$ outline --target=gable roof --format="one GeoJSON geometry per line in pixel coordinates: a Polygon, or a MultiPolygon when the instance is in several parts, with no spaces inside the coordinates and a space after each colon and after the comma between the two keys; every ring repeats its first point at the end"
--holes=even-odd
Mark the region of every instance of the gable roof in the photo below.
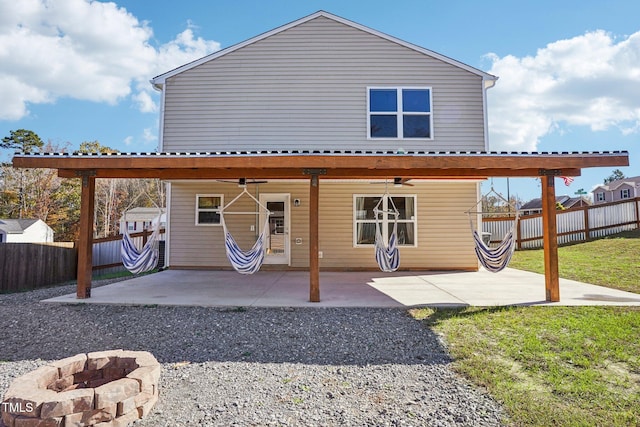
{"type": "Polygon", "coordinates": [[[0,219],[0,230],[6,234],[23,234],[26,229],[27,229],[39,220],[37,219],[0,219]]]}
{"type": "Polygon", "coordinates": [[[427,49],[410,43],[332,14],[322,10],[317,12],[242,42],[218,51],[157,76],[150,81],[156,89],[160,90],[167,79],[183,72],[189,70],[202,64],[233,52],[244,47],[320,17],[324,17],[389,41],[423,54],[432,57],[480,76],[485,80],[485,87],[489,88],[493,86],[498,78],[495,76],[448,57],[427,49]]]}
{"type": "Polygon", "coordinates": [[[595,187],[592,191],[593,193],[598,189],[603,189],[606,191],[611,191],[615,190],[622,185],[627,184],[633,187],[640,187],[640,176],[635,177],[628,177],[613,181],[606,184],[601,184],[595,187]]]}
{"type": "MultiPolygon", "coordinates": [[[[556,197],[556,202],[561,204],[567,209],[568,209],[577,205],[582,201],[582,204],[589,205],[591,204],[591,201],[581,196],[577,197],[573,197],[566,195],[560,195],[556,197]]],[[[524,211],[537,210],[542,210],[542,198],[534,198],[520,207],[520,210],[524,211]]]]}

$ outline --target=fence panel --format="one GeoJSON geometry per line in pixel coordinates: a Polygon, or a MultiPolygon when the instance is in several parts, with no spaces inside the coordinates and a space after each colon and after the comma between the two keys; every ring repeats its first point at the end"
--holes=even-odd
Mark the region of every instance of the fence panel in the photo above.
{"type": "Polygon", "coordinates": [[[639,201],[635,200],[633,201],[604,205],[598,205],[591,208],[589,214],[589,220],[590,238],[597,238],[612,234],[630,230],[637,228],[637,214],[636,205],[639,201]]]}
{"type": "Polygon", "coordinates": [[[30,243],[1,243],[0,248],[0,292],[12,292],[36,289],[49,286],[68,281],[75,280],[77,268],[77,250],[67,244],[65,245],[30,243]]]}
{"type": "MultiPolygon", "coordinates": [[[[103,275],[125,271],[125,267],[122,265],[121,250],[122,235],[98,239],[94,239],[92,255],[92,262],[94,274],[103,275]]],[[[130,233],[133,242],[139,249],[143,246],[146,239],[152,233],[148,232],[142,232],[138,233],[130,233]]],[[[164,230],[161,229],[159,238],[160,240],[159,250],[161,250],[158,266],[164,266],[164,239],[165,237],[164,230]]]]}
{"type": "MultiPolygon", "coordinates": [[[[557,231],[559,244],[564,244],[584,241],[638,228],[640,224],[639,214],[640,210],[640,197],[632,200],[559,211],[556,214],[557,231]],[[584,218],[588,215],[588,221],[584,218]]],[[[533,215],[520,217],[519,224],[518,247],[524,249],[543,248],[543,235],[542,214],[533,215]]],[[[500,241],[509,229],[513,220],[509,218],[488,218],[483,221],[483,231],[491,233],[492,242],[500,241]]]]}
{"type": "Polygon", "coordinates": [[[585,232],[585,209],[579,209],[575,210],[558,211],[556,217],[558,240],[558,244],[565,244],[578,241],[583,241],[587,240],[585,232]]]}

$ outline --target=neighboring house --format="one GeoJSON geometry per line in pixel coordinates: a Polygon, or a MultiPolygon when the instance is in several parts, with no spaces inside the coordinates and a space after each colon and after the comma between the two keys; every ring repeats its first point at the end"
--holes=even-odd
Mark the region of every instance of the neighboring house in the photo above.
{"type": "Polygon", "coordinates": [[[592,191],[593,195],[594,204],[610,203],[611,202],[640,197],[640,176],[635,177],[629,177],[596,186],[592,191]]]}
{"type": "MultiPolygon", "coordinates": [[[[349,152],[365,155],[365,150],[391,150],[400,153],[411,150],[484,152],[487,148],[486,90],[495,84],[496,77],[452,59],[325,12],[321,11],[153,78],[152,84],[162,92],[160,120],[160,151],[201,153],[230,152],[246,153],[299,152],[338,154],[349,152]]],[[[323,180],[319,207],[320,267],[332,269],[376,268],[373,246],[376,226],[373,210],[382,197],[382,207],[390,207],[390,197],[400,212],[398,230],[402,268],[453,269],[475,270],[479,268],[465,211],[477,203],[479,180],[470,178],[412,180],[409,185],[393,186],[394,175],[386,186],[380,178],[323,180]]],[[[238,181],[202,180],[168,180],[168,265],[172,268],[228,268],[219,210],[241,192],[238,181]]],[[[246,189],[272,212],[265,263],[295,268],[309,267],[309,179],[301,174],[299,179],[261,178],[258,183],[248,180],[246,189]]],[[[248,250],[265,224],[261,215],[236,215],[227,217],[227,225],[240,246],[248,250]]],[[[233,208],[251,212],[257,206],[246,196],[233,208]]],[[[391,215],[384,214],[381,230],[386,238],[392,228],[391,215]]]]}
{"type": "MultiPolygon", "coordinates": [[[[556,203],[560,203],[565,209],[571,209],[569,208],[588,206],[593,203],[587,198],[582,196],[578,197],[571,197],[567,195],[563,195],[561,196],[556,196],[556,203]]],[[[527,215],[542,214],[542,198],[535,198],[524,204],[521,206],[520,211],[521,215],[527,215]]]]}
{"type": "Polygon", "coordinates": [[[33,243],[54,242],[54,231],[45,222],[39,219],[0,219],[0,243],[33,243]]]}
{"type": "Polygon", "coordinates": [[[119,221],[119,226],[120,234],[122,234],[126,228],[129,233],[141,232],[146,229],[151,229],[160,219],[160,227],[166,227],[166,216],[165,209],[142,207],[137,207],[128,210],[123,214],[119,221]]]}

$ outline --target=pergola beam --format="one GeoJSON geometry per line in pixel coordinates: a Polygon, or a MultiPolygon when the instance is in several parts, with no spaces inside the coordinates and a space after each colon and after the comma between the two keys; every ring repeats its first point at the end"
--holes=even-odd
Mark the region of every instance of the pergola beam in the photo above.
{"type": "Polygon", "coordinates": [[[578,169],[586,167],[599,167],[628,165],[628,155],[625,151],[611,153],[544,153],[494,154],[490,153],[396,154],[372,155],[318,154],[302,155],[280,154],[241,155],[225,154],[199,154],[195,153],[173,154],[169,153],[147,154],[96,155],[68,154],[35,154],[17,155],[12,159],[15,167],[70,169],[80,170],[85,169],[101,170],[112,169],[137,170],[152,169],[174,169],[178,170],[195,169],[203,170],[214,169],[273,169],[282,171],[288,169],[307,169],[322,168],[328,171],[335,169],[370,171],[378,169],[403,171],[422,170],[442,170],[450,176],[457,170],[474,171],[475,174],[486,175],[482,170],[495,169],[510,173],[520,170],[557,169],[578,169]]]}
{"type": "MultiPolygon", "coordinates": [[[[165,180],[222,179],[250,178],[255,179],[306,179],[303,173],[303,168],[276,168],[272,169],[243,167],[245,168],[235,168],[169,169],[91,169],[97,178],[157,178],[165,180]]],[[[401,177],[407,179],[484,179],[490,177],[533,177],[538,176],[539,168],[513,169],[498,168],[476,169],[464,168],[446,169],[438,168],[406,169],[369,169],[342,168],[338,169],[327,169],[326,178],[337,179],[364,179],[401,177]]],[[[77,177],[77,169],[59,169],[58,176],[65,178],[77,177]]],[[[580,176],[581,170],[577,168],[562,168],[560,171],[562,176],[580,176]]]]}

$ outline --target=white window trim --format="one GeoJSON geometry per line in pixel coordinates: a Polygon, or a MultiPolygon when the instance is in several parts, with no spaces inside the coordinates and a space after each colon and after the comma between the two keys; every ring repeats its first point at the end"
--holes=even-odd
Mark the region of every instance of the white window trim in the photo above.
{"type": "Polygon", "coordinates": [[[433,112],[433,88],[429,86],[368,86],[366,90],[367,128],[367,139],[374,141],[396,140],[417,141],[430,141],[434,139],[433,112]],[[370,94],[371,90],[396,90],[397,94],[397,107],[395,112],[373,112],[373,115],[380,114],[396,114],[397,124],[397,131],[398,135],[396,138],[382,137],[371,137],[371,117],[372,113],[370,110],[370,94]],[[410,112],[404,113],[402,110],[402,90],[429,90],[429,102],[430,104],[428,113],[410,112]],[[403,135],[403,115],[414,115],[429,116],[430,138],[405,138],[403,135]]]}
{"type": "MultiPolygon", "coordinates": [[[[366,220],[361,220],[357,218],[357,197],[412,197],[414,201],[414,211],[413,220],[405,219],[407,220],[398,220],[398,223],[413,223],[414,227],[414,235],[413,244],[403,244],[398,246],[407,248],[418,247],[418,227],[417,202],[418,204],[417,194],[395,194],[383,195],[379,194],[353,194],[352,208],[353,214],[352,229],[353,227],[353,238],[352,243],[354,248],[372,248],[375,244],[357,244],[357,223],[369,223],[374,222],[370,219],[366,220]]],[[[387,231],[388,227],[385,227],[383,222],[382,233],[383,231],[383,238],[388,241],[387,231]]],[[[385,207],[387,202],[385,201],[385,207]]]]}
{"type": "Polygon", "coordinates": [[[631,190],[628,188],[624,188],[622,189],[621,190],[621,199],[627,199],[631,198],[631,190]]]}
{"type": "Polygon", "coordinates": [[[597,192],[596,195],[596,201],[600,202],[602,201],[606,201],[605,193],[603,192],[597,192]]]}
{"type": "Polygon", "coordinates": [[[215,224],[216,223],[199,223],[198,218],[199,220],[199,212],[220,212],[222,207],[224,206],[224,194],[215,194],[207,193],[205,194],[196,194],[195,203],[195,226],[201,226],[205,227],[210,226],[219,227],[223,224],[219,223],[215,224]],[[220,209],[200,209],[198,201],[200,197],[220,197],[220,209]]]}

